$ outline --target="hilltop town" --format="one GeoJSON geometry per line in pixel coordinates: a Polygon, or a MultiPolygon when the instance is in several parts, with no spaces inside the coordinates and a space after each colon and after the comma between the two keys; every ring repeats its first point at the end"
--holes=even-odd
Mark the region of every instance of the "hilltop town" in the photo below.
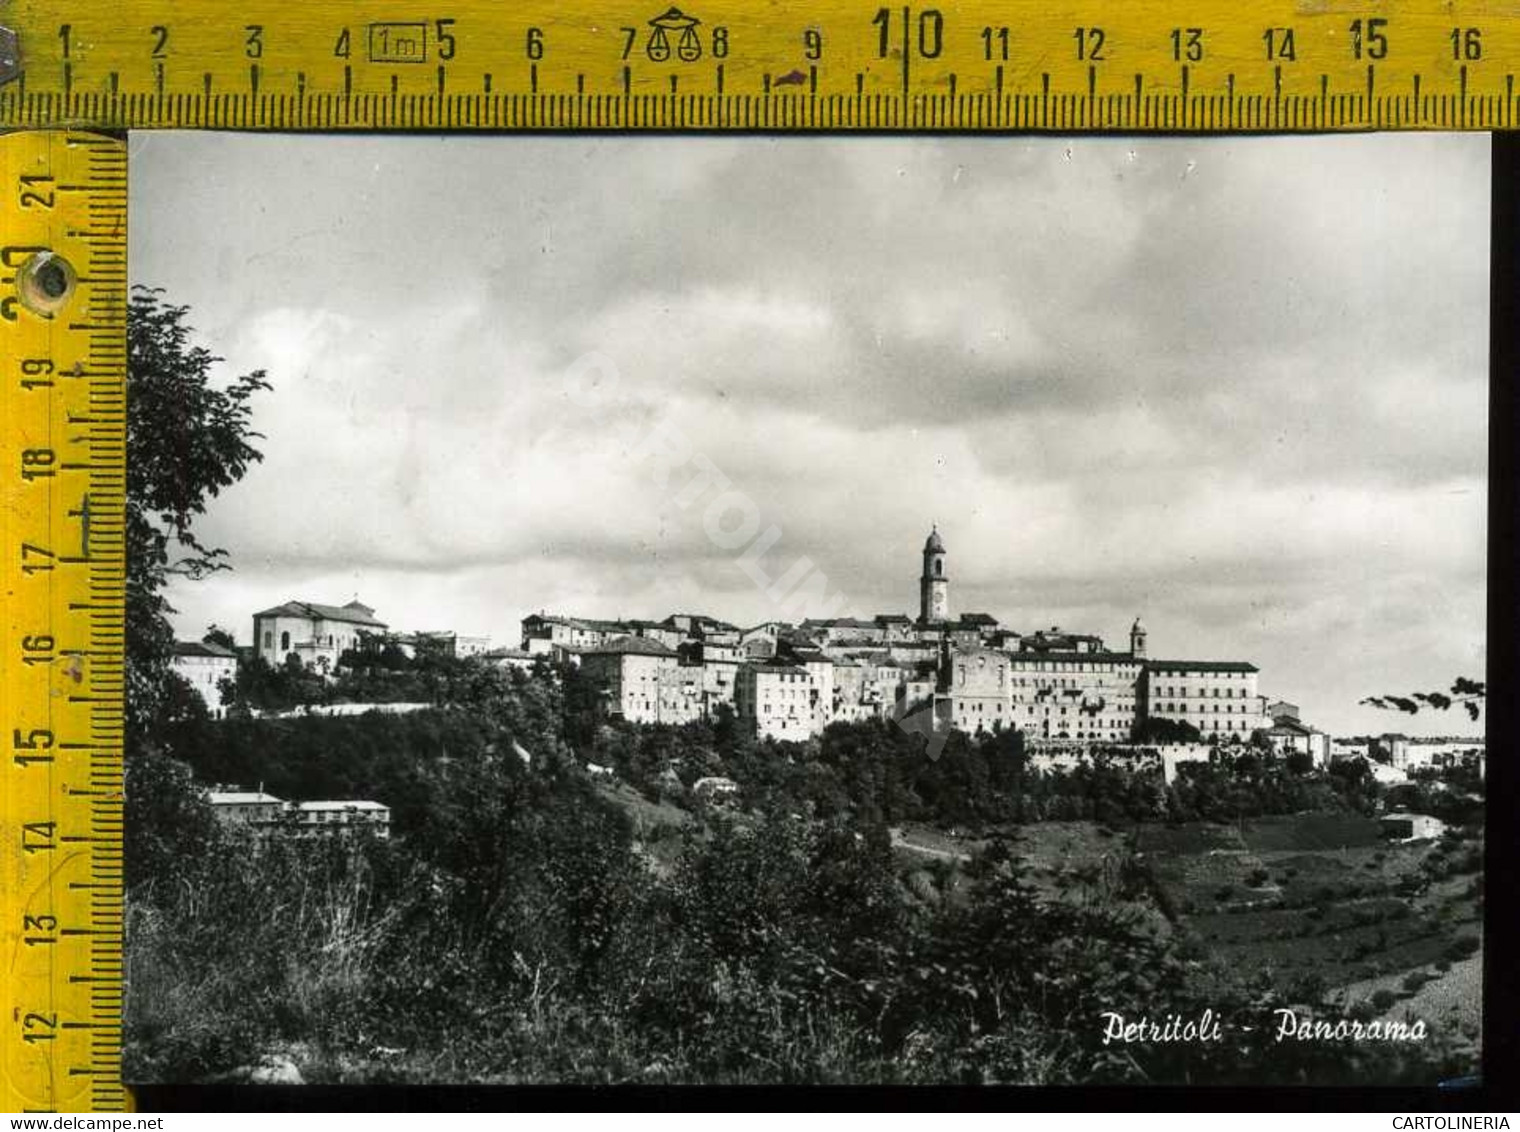
{"type": "Polygon", "coordinates": [[[426,652],[531,672],[540,662],[575,665],[595,683],[608,721],[675,725],[714,719],[724,705],[758,737],[792,742],[818,737],[830,723],[892,720],[913,731],[974,734],[1017,730],[1031,752],[1073,757],[1090,748],[1164,747],[1168,777],[1176,761],[1207,760],[1210,751],[1257,741],[1280,753],[1301,752],[1322,768],[1334,758],[1375,756],[1394,771],[1444,763],[1473,748],[1473,742],[1419,743],[1391,733],[1370,745],[1365,738],[1335,739],[1303,719],[1297,706],[1262,693],[1256,664],[1240,659],[1152,657],[1144,625],[1136,617],[1123,650],[1110,648],[1101,636],[1053,627],[1020,632],[987,612],[953,612],[948,549],[936,527],[922,547],[918,617],[897,613],[757,624],[746,628],[707,614],[674,613],[661,620],[612,620],[539,612],[522,619],[520,644],[494,648],[488,637],[445,631],[397,632],[358,599],[340,606],[295,599],[253,614],[253,647],[240,650],[212,642],[185,642],[177,649],[176,667],[216,715],[221,709],[220,687],[235,678],[240,658],[277,667],[292,665],[326,676],[388,656],[409,659],[426,652]]]}

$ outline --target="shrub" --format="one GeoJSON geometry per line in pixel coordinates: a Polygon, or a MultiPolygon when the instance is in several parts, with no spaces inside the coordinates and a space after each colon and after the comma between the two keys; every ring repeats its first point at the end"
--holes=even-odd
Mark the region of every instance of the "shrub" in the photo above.
{"type": "Polygon", "coordinates": [[[1214,897],[1216,901],[1222,902],[1231,898],[1233,891],[1232,886],[1223,886],[1215,892],[1214,897]]]}
{"type": "Polygon", "coordinates": [[[1269,877],[1268,871],[1264,868],[1259,867],[1252,870],[1247,879],[1247,884],[1251,887],[1258,888],[1265,884],[1269,877]]]}
{"type": "Polygon", "coordinates": [[[1374,1010],[1380,1013],[1387,1011],[1397,1002],[1398,996],[1391,990],[1384,988],[1375,992],[1371,997],[1370,1002],[1374,1010]]]}
{"type": "Polygon", "coordinates": [[[1352,1020],[1365,1022],[1370,1020],[1380,1012],[1372,1001],[1360,1000],[1353,1005],[1347,1013],[1352,1020]]]}
{"type": "Polygon", "coordinates": [[[1432,980],[1432,976],[1421,970],[1408,972],[1402,982],[1403,987],[1407,992],[1413,993],[1432,980]]]}
{"type": "Polygon", "coordinates": [[[1445,951],[1446,956],[1453,960],[1464,959],[1471,956],[1477,952],[1480,946],[1479,940],[1475,936],[1463,935],[1452,941],[1445,951]]]}

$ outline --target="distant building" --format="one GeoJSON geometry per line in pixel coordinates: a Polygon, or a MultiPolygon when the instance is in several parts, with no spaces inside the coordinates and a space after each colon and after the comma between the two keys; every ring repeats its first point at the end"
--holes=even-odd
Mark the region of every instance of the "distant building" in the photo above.
{"type": "Polygon", "coordinates": [[[814,683],[807,666],[778,660],[741,665],[738,670],[735,691],[735,710],[738,717],[753,727],[757,735],[781,740],[802,741],[817,733],[815,725],[819,704],[823,702],[823,690],[814,683]]]}
{"type": "Polygon", "coordinates": [[[935,526],[926,540],[922,554],[922,571],[920,579],[920,623],[924,625],[937,625],[949,621],[949,578],[945,571],[946,549],[944,543],[935,526]]]}
{"type": "Polygon", "coordinates": [[[485,652],[480,656],[484,662],[499,668],[512,668],[529,671],[534,667],[537,657],[525,650],[507,647],[498,647],[485,652]]]}
{"type": "Polygon", "coordinates": [[[1324,768],[1331,763],[1331,742],[1329,736],[1315,728],[1301,722],[1295,714],[1291,715],[1284,713],[1275,716],[1271,726],[1263,730],[1263,734],[1273,750],[1279,754],[1302,753],[1310,756],[1315,767],[1324,768]]]}
{"type": "Polygon", "coordinates": [[[206,791],[206,797],[218,819],[229,824],[245,826],[265,834],[277,832],[301,837],[344,834],[364,830],[383,838],[389,837],[390,809],[380,803],[360,800],[289,802],[259,790],[248,791],[219,787],[206,791]]]}
{"type": "Polygon", "coordinates": [[[947,645],[935,697],[936,720],[942,726],[971,733],[1006,729],[1012,726],[1010,660],[1007,654],[984,648],[952,648],[947,645]]]}
{"type": "Polygon", "coordinates": [[[747,660],[764,659],[775,655],[780,634],[791,627],[779,622],[765,622],[745,631],[740,634],[739,648],[747,660]]]}
{"type": "Polygon", "coordinates": [[[350,835],[361,832],[368,832],[382,839],[389,837],[391,815],[388,807],[376,802],[359,800],[345,801],[316,801],[295,803],[291,815],[296,836],[312,837],[350,835]]]}
{"type": "Polygon", "coordinates": [[[1031,738],[1093,742],[1123,743],[1131,737],[1141,710],[1142,685],[1147,663],[1131,654],[1071,648],[1038,652],[1020,651],[1008,654],[1011,676],[1011,723],[1031,738]]]}
{"type": "Polygon", "coordinates": [[[1365,739],[1347,738],[1331,739],[1329,758],[1332,763],[1355,759],[1368,759],[1370,751],[1370,745],[1365,739]]]}
{"type": "Polygon", "coordinates": [[[1383,785],[1395,785],[1406,784],[1410,778],[1404,770],[1393,767],[1381,762],[1367,760],[1367,765],[1375,781],[1383,785]]]}
{"type": "Polygon", "coordinates": [[[1280,700],[1267,704],[1266,713],[1275,720],[1290,719],[1296,721],[1300,719],[1300,708],[1295,704],[1280,700]]]}
{"type": "Polygon", "coordinates": [[[171,669],[189,684],[201,698],[213,718],[221,718],[225,714],[220,691],[223,682],[235,682],[238,662],[236,652],[211,642],[191,642],[177,641],[174,647],[171,669]]]}
{"type": "Polygon", "coordinates": [[[627,634],[625,627],[609,627],[608,623],[585,619],[542,614],[534,614],[522,620],[522,648],[533,654],[553,653],[556,659],[566,659],[566,653],[578,653],[584,649],[595,647],[614,637],[627,634]]]}
{"type": "Polygon", "coordinates": [[[1446,831],[1445,823],[1433,816],[1397,811],[1382,816],[1379,820],[1381,836],[1389,839],[1407,841],[1433,839],[1441,836],[1446,831]]]}
{"type": "Polygon", "coordinates": [[[1398,770],[1407,770],[1408,754],[1410,741],[1407,736],[1396,733],[1386,733],[1378,738],[1376,742],[1375,756],[1381,761],[1398,770]]]}
{"type": "Polygon", "coordinates": [[[1257,693],[1257,666],[1244,662],[1219,661],[1148,660],[1144,664],[1144,710],[1147,717],[1188,723],[1197,728],[1203,738],[1222,737],[1249,738],[1254,732],[1271,726],[1264,698],[1257,693]]]}
{"type": "Polygon", "coordinates": [[[206,797],[216,817],[224,822],[265,830],[277,825],[287,806],[284,801],[261,790],[251,791],[218,788],[206,791],[206,797]]]}
{"type": "Polygon", "coordinates": [[[582,670],[602,688],[609,717],[637,723],[684,722],[692,716],[676,703],[676,690],[683,686],[677,670],[680,666],[678,653],[654,640],[632,636],[623,636],[582,649],[580,655],[582,670]]]}
{"type": "Polygon", "coordinates": [[[704,665],[681,663],[671,667],[662,667],[658,670],[659,702],[657,721],[664,724],[679,725],[695,721],[703,717],[705,700],[704,691],[704,665]]]}
{"type": "Polygon", "coordinates": [[[716,797],[736,794],[739,786],[732,779],[716,776],[698,778],[692,788],[694,794],[701,798],[711,799],[716,797]]]}
{"type": "Polygon", "coordinates": [[[283,665],[288,656],[294,655],[308,668],[335,669],[343,652],[360,649],[365,637],[384,634],[388,626],[374,617],[375,610],[356,600],[341,606],[299,601],[290,601],[255,614],[253,620],[254,642],[258,657],[273,666],[283,665]]]}
{"type": "Polygon", "coordinates": [[[451,630],[421,631],[412,635],[413,650],[461,659],[482,655],[490,650],[490,636],[463,635],[451,630]]]}

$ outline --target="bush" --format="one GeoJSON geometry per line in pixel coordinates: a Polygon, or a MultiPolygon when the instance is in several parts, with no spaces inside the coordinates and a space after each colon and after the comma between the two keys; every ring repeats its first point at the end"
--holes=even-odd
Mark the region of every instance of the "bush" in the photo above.
{"type": "MultiPolygon", "coordinates": [[[[1373,1001],[1360,1000],[1353,1005],[1347,1013],[1352,1020],[1365,1022],[1370,1020],[1380,1013],[1379,1009],[1375,1006],[1373,1001]]],[[[1394,1000],[1391,996],[1388,1004],[1391,1005],[1394,1000]]],[[[1391,992],[1378,992],[1382,994],[1386,993],[1391,995],[1391,992]]]]}
{"type": "Polygon", "coordinates": [[[1269,878],[1268,870],[1264,868],[1259,867],[1252,870],[1247,879],[1247,884],[1251,887],[1258,888],[1264,885],[1269,878]]]}
{"type": "Polygon", "coordinates": [[[1408,972],[1402,982],[1403,989],[1413,994],[1428,982],[1432,981],[1432,976],[1421,970],[1408,972]]]}
{"type": "Polygon", "coordinates": [[[1233,893],[1233,888],[1230,886],[1223,886],[1215,892],[1214,897],[1216,901],[1222,902],[1230,899],[1233,893]]]}
{"type": "Polygon", "coordinates": [[[1452,960],[1459,960],[1467,958],[1473,955],[1479,950],[1480,942],[1475,936],[1465,935],[1457,938],[1446,948],[1445,955],[1452,960]]]}
{"type": "Polygon", "coordinates": [[[1397,994],[1391,990],[1384,988],[1375,992],[1371,997],[1370,1002],[1374,1010],[1379,1013],[1387,1012],[1398,1000],[1397,994]]]}

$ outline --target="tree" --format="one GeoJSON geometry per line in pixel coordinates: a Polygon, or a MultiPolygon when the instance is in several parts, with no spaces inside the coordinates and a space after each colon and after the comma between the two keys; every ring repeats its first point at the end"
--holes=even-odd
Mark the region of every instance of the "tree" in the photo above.
{"type": "Polygon", "coordinates": [[[140,751],[169,696],[174,637],[164,590],[173,576],[198,579],[228,567],[225,549],[203,545],[192,528],[209,500],[242,478],[252,463],[262,458],[251,442],[262,437],[251,429],[252,397],[270,387],[262,369],[218,384],[213,370],[222,359],[192,343],[187,308],[164,302],[160,289],[134,287],[128,310],[126,559],[126,729],[128,754],[140,751]]]}
{"type": "Polygon", "coordinates": [[[1142,743],[1187,743],[1201,741],[1201,734],[1197,727],[1184,720],[1175,720],[1159,717],[1152,717],[1136,725],[1133,736],[1134,741],[1142,743]]]}
{"type": "Polygon", "coordinates": [[[1406,696],[1387,694],[1364,698],[1361,703],[1388,710],[1396,710],[1409,714],[1417,714],[1424,707],[1445,711],[1460,705],[1474,722],[1478,719],[1486,697],[1486,683],[1459,676],[1454,682],[1449,692],[1416,692],[1406,696]]]}
{"type": "Polygon", "coordinates": [[[217,625],[211,624],[202,638],[203,643],[219,645],[229,650],[235,650],[236,646],[232,632],[217,625]]]}

